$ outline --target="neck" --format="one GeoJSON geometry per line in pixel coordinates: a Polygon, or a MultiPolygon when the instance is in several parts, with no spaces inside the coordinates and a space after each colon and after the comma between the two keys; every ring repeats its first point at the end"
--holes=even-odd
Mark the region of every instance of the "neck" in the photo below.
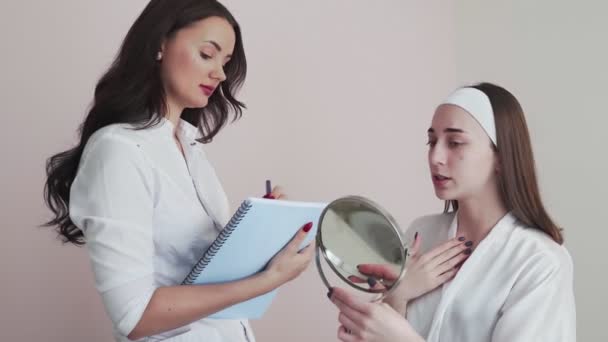
{"type": "Polygon", "coordinates": [[[184,109],[184,107],[180,106],[169,99],[168,98],[166,103],[167,107],[167,113],[166,111],[165,118],[167,119],[173,124],[174,128],[174,136],[178,127],[181,115],[184,109]]]}
{"type": "Polygon", "coordinates": [[[477,243],[483,239],[507,212],[506,206],[496,190],[483,195],[472,198],[460,199],[458,201],[459,208],[457,213],[458,227],[457,235],[461,235],[465,236],[467,240],[471,240],[477,243]]]}

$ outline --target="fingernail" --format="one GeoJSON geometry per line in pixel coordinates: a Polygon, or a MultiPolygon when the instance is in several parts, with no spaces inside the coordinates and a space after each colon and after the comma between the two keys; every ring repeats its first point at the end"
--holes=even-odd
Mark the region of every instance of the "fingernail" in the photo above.
{"type": "Polygon", "coordinates": [[[464,253],[464,254],[469,255],[472,253],[472,250],[469,248],[465,250],[464,253]]]}
{"type": "Polygon", "coordinates": [[[313,223],[311,222],[307,223],[302,229],[304,232],[308,233],[312,227],[313,225],[313,223]]]}
{"type": "Polygon", "coordinates": [[[329,289],[329,290],[327,294],[327,296],[331,301],[331,299],[333,292],[333,288],[329,289]]]}
{"type": "Polygon", "coordinates": [[[473,244],[473,242],[471,241],[467,241],[464,245],[467,247],[471,247],[473,244]]]}
{"type": "Polygon", "coordinates": [[[367,280],[368,283],[370,287],[374,287],[376,285],[377,281],[374,277],[369,277],[367,280]]]}
{"type": "Polygon", "coordinates": [[[457,239],[460,241],[465,241],[465,237],[462,236],[457,239]]]}
{"type": "Polygon", "coordinates": [[[267,194],[263,196],[263,198],[268,199],[276,199],[273,195],[269,194],[267,194]]]}
{"type": "Polygon", "coordinates": [[[416,232],[414,238],[414,240],[416,240],[418,236],[418,232],[416,232]]]}

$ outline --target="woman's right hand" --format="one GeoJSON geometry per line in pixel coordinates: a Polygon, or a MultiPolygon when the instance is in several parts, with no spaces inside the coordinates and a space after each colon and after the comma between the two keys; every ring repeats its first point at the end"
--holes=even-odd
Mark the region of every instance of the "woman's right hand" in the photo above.
{"type": "Polygon", "coordinates": [[[406,263],[407,270],[401,282],[397,285],[398,287],[390,296],[389,301],[398,300],[408,302],[421,296],[433,290],[451,279],[455,276],[463,262],[470,256],[472,243],[463,237],[454,238],[439,245],[426,253],[420,255],[421,236],[416,234],[415,240],[406,263]]]}
{"type": "Polygon", "coordinates": [[[269,263],[264,272],[276,282],[276,286],[280,286],[287,282],[292,280],[298,276],[306,269],[313,257],[315,248],[315,241],[300,251],[300,247],[313,225],[311,221],[305,225],[296,233],[294,237],[269,263]]]}

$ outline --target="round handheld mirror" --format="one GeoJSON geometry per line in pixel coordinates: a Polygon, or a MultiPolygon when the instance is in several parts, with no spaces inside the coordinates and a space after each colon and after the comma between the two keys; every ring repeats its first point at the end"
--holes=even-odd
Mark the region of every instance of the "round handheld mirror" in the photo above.
{"type": "Polygon", "coordinates": [[[358,293],[367,295],[371,301],[377,301],[382,299],[392,291],[403,277],[405,270],[405,265],[407,250],[398,227],[393,217],[377,204],[366,198],[355,196],[348,196],[336,200],[328,204],[320,216],[316,238],[317,245],[316,256],[316,263],[321,279],[328,288],[333,288],[330,279],[335,283],[345,283],[352,288],[356,289],[358,293]]]}

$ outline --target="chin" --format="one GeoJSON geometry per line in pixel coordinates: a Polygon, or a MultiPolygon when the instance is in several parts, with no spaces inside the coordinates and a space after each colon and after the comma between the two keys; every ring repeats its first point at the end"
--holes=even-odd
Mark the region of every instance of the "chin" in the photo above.
{"type": "Polygon", "coordinates": [[[203,108],[207,106],[208,104],[208,99],[206,98],[203,100],[199,100],[195,102],[193,108],[203,108]]]}
{"type": "Polygon", "coordinates": [[[187,108],[202,108],[207,106],[209,101],[209,98],[204,96],[196,96],[198,97],[193,97],[188,99],[188,104],[187,108]]]}
{"type": "Polygon", "coordinates": [[[448,191],[445,190],[435,189],[435,194],[438,199],[445,201],[452,200],[456,200],[456,196],[455,196],[448,191]]]}

